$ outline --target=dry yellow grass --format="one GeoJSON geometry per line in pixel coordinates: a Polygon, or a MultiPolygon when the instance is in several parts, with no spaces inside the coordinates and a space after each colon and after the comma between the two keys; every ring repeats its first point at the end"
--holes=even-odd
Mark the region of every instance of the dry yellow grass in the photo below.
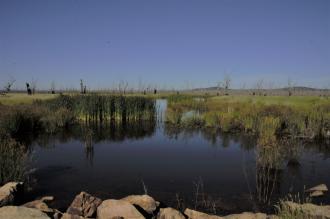
{"type": "Polygon", "coordinates": [[[32,95],[28,95],[25,93],[9,93],[5,95],[0,95],[0,104],[7,105],[11,105],[30,104],[36,100],[45,100],[57,97],[58,96],[57,94],[39,93],[32,95]]]}

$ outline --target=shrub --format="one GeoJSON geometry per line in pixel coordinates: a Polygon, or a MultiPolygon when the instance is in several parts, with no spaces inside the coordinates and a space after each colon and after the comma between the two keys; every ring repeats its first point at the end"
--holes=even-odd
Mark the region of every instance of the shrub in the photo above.
{"type": "Polygon", "coordinates": [[[17,142],[8,135],[2,130],[0,134],[0,185],[4,184],[11,181],[20,181],[24,180],[26,173],[26,166],[27,156],[22,145],[17,142]]]}

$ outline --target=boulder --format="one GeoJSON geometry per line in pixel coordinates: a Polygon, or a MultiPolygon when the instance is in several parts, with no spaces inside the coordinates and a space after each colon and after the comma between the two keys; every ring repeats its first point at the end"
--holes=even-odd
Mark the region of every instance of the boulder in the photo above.
{"type": "Polygon", "coordinates": [[[84,219],[86,218],[78,215],[76,215],[70,214],[66,213],[65,212],[61,218],[62,219],[84,219]]]}
{"type": "Polygon", "coordinates": [[[55,210],[48,207],[48,205],[44,202],[51,201],[54,199],[52,196],[46,196],[48,197],[44,197],[38,200],[33,201],[26,203],[23,205],[22,206],[30,208],[34,208],[46,213],[55,213],[55,210]]]}
{"type": "Polygon", "coordinates": [[[176,210],[172,208],[161,208],[157,216],[157,219],[185,219],[185,216],[177,210],[176,210]]]}
{"type": "Polygon", "coordinates": [[[152,214],[156,209],[158,205],[157,204],[155,200],[151,197],[147,195],[131,195],[122,199],[134,205],[136,205],[140,207],[146,211],[147,213],[152,214]]]}
{"type": "Polygon", "coordinates": [[[0,209],[0,218],[3,219],[51,219],[46,214],[37,209],[30,208],[19,206],[6,206],[1,208],[0,209]]]}
{"type": "Polygon", "coordinates": [[[190,209],[187,208],[184,212],[185,215],[188,216],[189,219],[222,219],[224,218],[219,216],[213,215],[209,215],[205,213],[200,212],[190,209]]]}
{"type": "Polygon", "coordinates": [[[258,213],[246,212],[242,212],[244,213],[237,214],[233,214],[225,216],[224,219],[267,219],[272,218],[263,213],[258,213]]]}
{"type": "Polygon", "coordinates": [[[306,218],[313,219],[320,219],[318,218],[326,219],[330,219],[330,205],[323,206],[315,205],[310,203],[300,204],[289,201],[285,201],[287,202],[284,202],[284,205],[293,211],[299,211],[306,215],[306,218]]]}
{"type": "Polygon", "coordinates": [[[81,193],[77,195],[69,207],[66,212],[69,214],[81,216],[86,217],[95,217],[97,211],[97,207],[102,203],[102,200],[91,195],[85,192],[81,192],[81,193]]]}
{"type": "Polygon", "coordinates": [[[97,218],[100,219],[107,219],[119,217],[134,219],[144,219],[145,217],[130,203],[124,200],[118,200],[110,199],[102,202],[102,204],[98,206],[97,211],[97,218]]]}
{"type": "Polygon", "coordinates": [[[0,207],[7,205],[9,205],[14,204],[14,203],[17,199],[17,197],[23,193],[23,183],[21,182],[10,182],[4,185],[5,186],[0,187],[0,207]]]}
{"type": "Polygon", "coordinates": [[[324,192],[320,191],[314,191],[310,193],[309,196],[312,197],[317,197],[325,195],[324,194],[324,192]]]}
{"type": "Polygon", "coordinates": [[[322,184],[318,185],[307,190],[307,192],[312,192],[316,191],[327,192],[328,190],[327,186],[325,184],[322,184]]]}

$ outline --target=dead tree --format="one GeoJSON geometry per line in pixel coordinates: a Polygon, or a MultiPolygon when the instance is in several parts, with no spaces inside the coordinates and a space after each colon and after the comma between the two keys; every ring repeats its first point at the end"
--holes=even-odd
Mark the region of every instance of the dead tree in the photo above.
{"type": "Polygon", "coordinates": [[[30,87],[30,84],[28,83],[26,83],[27,93],[28,95],[32,95],[32,91],[30,87]]]}
{"type": "Polygon", "coordinates": [[[51,93],[53,94],[57,93],[55,91],[55,83],[56,82],[52,81],[51,86],[51,93]]]}
{"type": "Polygon", "coordinates": [[[31,85],[31,89],[33,96],[35,94],[37,85],[37,80],[33,79],[32,79],[31,85]]]}
{"type": "Polygon", "coordinates": [[[7,83],[4,88],[5,88],[5,92],[8,93],[11,91],[11,88],[13,84],[14,84],[16,80],[12,78],[13,79],[10,79],[7,83]]]}

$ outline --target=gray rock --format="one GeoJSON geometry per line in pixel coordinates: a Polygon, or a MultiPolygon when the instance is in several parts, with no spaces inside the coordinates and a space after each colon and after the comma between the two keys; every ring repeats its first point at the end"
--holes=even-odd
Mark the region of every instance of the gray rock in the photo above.
{"type": "Polygon", "coordinates": [[[140,207],[146,211],[147,213],[151,214],[156,210],[157,206],[157,204],[155,200],[151,197],[147,195],[131,195],[122,199],[134,205],[136,205],[140,207]]]}
{"type": "Polygon", "coordinates": [[[102,202],[102,203],[97,209],[97,219],[109,219],[119,217],[134,219],[145,219],[145,217],[130,203],[124,200],[118,200],[110,199],[102,202]]]}
{"type": "Polygon", "coordinates": [[[200,212],[190,209],[187,208],[184,212],[185,215],[188,216],[189,219],[222,219],[224,218],[219,216],[213,215],[209,215],[205,213],[200,212]]]}
{"type": "Polygon", "coordinates": [[[177,210],[176,210],[172,208],[161,208],[157,216],[157,219],[185,219],[185,216],[177,210]]]}
{"type": "Polygon", "coordinates": [[[86,217],[95,217],[97,211],[97,207],[102,203],[102,200],[91,195],[85,192],[81,192],[81,193],[77,195],[69,207],[66,212],[69,214],[81,216],[86,217]]]}
{"type": "Polygon", "coordinates": [[[47,215],[39,210],[36,209],[19,206],[6,206],[1,208],[0,209],[0,218],[3,219],[50,219],[47,215]]]}
{"type": "Polygon", "coordinates": [[[23,183],[21,182],[10,182],[4,185],[5,186],[0,187],[0,207],[13,204],[17,198],[17,196],[21,195],[23,192],[23,183]]]}

